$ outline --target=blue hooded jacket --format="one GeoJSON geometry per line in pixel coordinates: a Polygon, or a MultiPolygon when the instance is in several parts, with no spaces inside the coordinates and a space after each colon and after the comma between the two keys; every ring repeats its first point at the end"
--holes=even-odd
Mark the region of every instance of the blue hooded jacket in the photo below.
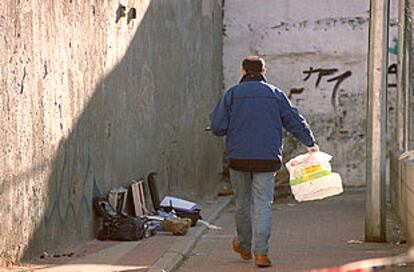
{"type": "Polygon", "coordinates": [[[240,83],[227,90],[214,109],[210,116],[212,131],[216,136],[227,136],[226,141],[226,152],[229,159],[262,160],[276,160],[281,161],[282,147],[282,127],[288,131],[303,144],[309,147],[313,146],[315,143],[314,137],[305,119],[300,115],[298,111],[291,103],[283,92],[276,87],[267,83],[265,77],[260,74],[250,73],[243,77],[240,83]]]}

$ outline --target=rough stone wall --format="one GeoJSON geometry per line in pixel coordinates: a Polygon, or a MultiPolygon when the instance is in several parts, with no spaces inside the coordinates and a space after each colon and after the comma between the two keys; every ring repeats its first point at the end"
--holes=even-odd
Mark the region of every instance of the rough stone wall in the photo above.
{"type": "Polygon", "coordinates": [[[2,0],[0,4],[0,214],[0,263],[16,262],[23,257],[38,256],[44,249],[51,253],[93,237],[95,228],[92,207],[93,196],[147,175],[151,171],[159,172],[157,178],[161,196],[168,192],[194,200],[200,197],[206,197],[213,192],[221,166],[222,142],[204,132],[203,128],[208,122],[208,115],[222,91],[221,60],[222,1],[210,0],[197,1],[137,0],[109,1],[95,0],[2,0]],[[117,19],[119,2],[124,5],[128,16],[117,19]],[[136,8],[136,19],[130,12],[132,8],[136,8]]]}
{"type": "MultiPolygon", "coordinates": [[[[244,56],[253,54],[263,56],[267,62],[268,80],[285,91],[309,122],[322,150],[333,155],[333,169],[341,174],[346,185],[362,185],[365,181],[365,108],[369,13],[369,0],[352,1],[344,0],[315,0],[311,1],[291,0],[272,0],[252,1],[226,0],[224,7],[224,80],[226,88],[236,83],[240,76],[240,63],[244,56]]],[[[390,31],[389,98],[389,132],[393,132],[395,105],[396,62],[397,42],[396,1],[392,1],[390,31]]],[[[305,151],[302,146],[287,136],[285,143],[285,158],[287,159],[305,151]]]]}

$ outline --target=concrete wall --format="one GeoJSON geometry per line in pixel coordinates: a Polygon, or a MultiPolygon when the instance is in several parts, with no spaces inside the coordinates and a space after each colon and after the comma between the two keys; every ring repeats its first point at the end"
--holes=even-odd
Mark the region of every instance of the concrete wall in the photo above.
{"type": "Polygon", "coordinates": [[[24,1],[0,0],[0,185],[0,263],[14,262],[23,257],[39,256],[45,249],[51,253],[93,237],[95,229],[91,204],[94,195],[108,191],[112,187],[129,184],[131,180],[146,176],[151,171],[158,172],[158,184],[162,195],[168,192],[194,200],[200,197],[207,197],[213,192],[221,166],[222,142],[203,131],[208,121],[208,115],[222,91],[221,60],[221,39],[222,19],[221,0],[192,1],[144,0],[103,1],[97,0],[42,0],[24,1]],[[126,13],[136,7],[137,18],[129,20],[124,17],[117,21],[116,16],[119,2],[126,6],[126,13]]]}
{"type": "MultiPolygon", "coordinates": [[[[263,56],[267,62],[269,81],[284,90],[310,123],[322,150],[333,155],[333,169],[341,174],[346,185],[363,185],[365,179],[365,104],[369,14],[369,0],[352,1],[344,0],[315,0],[311,1],[291,0],[270,0],[252,1],[226,0],[224,8],[224,80],[226,88],[236,83],[240,76],[240,63],[244,56],[253,54],[263,56]]],[[[391,9],[390,40],[389,110],[389,131],[393,132],[395,106],[396,80],[395,70],[397,42],[396,1],[392,1],[391,9]]],[[[288,137],[285,146],[285,158],[288,159],[306,150],[288,137]]],[[[394,136],[390,132],[390,140],[394,136]]]]}
{"type": "Polygon", "coordinates": [[[399,154],[395,152],[391,152],[390,161],[390,170],[391,177],[390,192],[391,204],[401,223],[407,235],[407,239],[411,246],[414,246],[414,158],[399,160],[399,154]]]}

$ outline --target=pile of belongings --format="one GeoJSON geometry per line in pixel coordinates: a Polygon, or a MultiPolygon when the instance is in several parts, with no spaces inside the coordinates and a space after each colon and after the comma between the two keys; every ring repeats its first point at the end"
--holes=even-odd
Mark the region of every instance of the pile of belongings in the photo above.
{"type": "Polygon", "coordinates": [[[126,213],[115,210],[105,196],[99,196],[94,199],[94,208],[96,212],[99,216],[103,218],[103,228],[99,231],[97,239],[102,240],[134,241],[139,240],[146,238],[155,234],[155,227],[148,223],[147,219],[137,216],[131,216],[126,213]]]}
{"type": "Polygon", "coordinates": [[[175,197],[170,196],[166,196],[159,204],[159,208],[156,216],[146,216],[153,220],[159,226],[156,230],[162,231],[166,231],[171,232],[175,235],[185,235],[190,227],[195,226],[198,220],[201,219],[200,213],[201,209],[201,205],[196,203],[185,200],[175,197]]]}
{"type": "Polygon", "coordinates": [[[112,189],[107,195],[98,196],[94,198],[94,208],[97,215],[103,219],[102,226],[97,238],[101,240],[135,241],[155,235],[157,231],[161,231],[170,232],[175,235],[185,235],[191,226],[195,226],[198,220],[201,219],[200,213],[202,205],[167,195],[160,203],[154,179],[155,173],[151,173],[148,177],[148,188],[151,195],[152,205],[154,209],[151,212],[147,207],[145,199],[144,180],[133,180],[129,189],[122,187],[112,189]],[[133,206],[133,211],[127,212],[128,206],[133,206]],[[132,199],[132,205],[127,205],[127,202],[132,199]]]}

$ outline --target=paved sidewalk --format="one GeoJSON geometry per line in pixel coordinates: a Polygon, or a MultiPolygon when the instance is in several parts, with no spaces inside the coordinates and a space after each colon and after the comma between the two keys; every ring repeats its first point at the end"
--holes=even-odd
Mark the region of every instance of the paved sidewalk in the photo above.
{"type": "MultiPolygon", "coordinates": [[[[197,226],[191,228],[186,236],[175,236],[170,233],[160,232],[154,236],[144,240],[131,242],[101,241],[95,240],[87,243],[77,249],[68,250],[64,252],[53,253],[49,252],[50,256],[42,259],[38,258],[29,263],[9,268],[0,268],[0,271],[28,271],[67,272],[132,271],[144,272],[145,271],[169,271],[175,269],[183,260],[185,255],[189,253],[206,229],[204,225],[198,223],[197,226]]],[[[213,221],[223,209],[230,201],[229,197],[223,198],[223,197],[202,203],[203,207],[201,214],[207,221],[211,217],[213,221]]]]}
{"type": "MultiPolygon", "coordinates": [[[[363,240],[365,203],[364,203],[365,193],[363,189],[349,189],[343,195],[324,200],[298,204],[293,200],[276,203],[273,208],[273,230],[271,240],[270,257],[273,263],[273,267],[266,269],[257,269],[251,261],[244,261],[236,254],[231,251],[230,242],[235,232],[234,221],[234,205],[229,205],[219,218],[213,223],[224,228],[219,231],[209,231],[203,236],[179,270],[179,272],[214,271],[281,271],[285,272],[300,271],[314,268],[333,267],[362,259],[397,255],[407,250],[407,246],[394,243],[358,243],[363,240]]],[[[392,224],[388,218],[388,224],[392,224]]]]}

